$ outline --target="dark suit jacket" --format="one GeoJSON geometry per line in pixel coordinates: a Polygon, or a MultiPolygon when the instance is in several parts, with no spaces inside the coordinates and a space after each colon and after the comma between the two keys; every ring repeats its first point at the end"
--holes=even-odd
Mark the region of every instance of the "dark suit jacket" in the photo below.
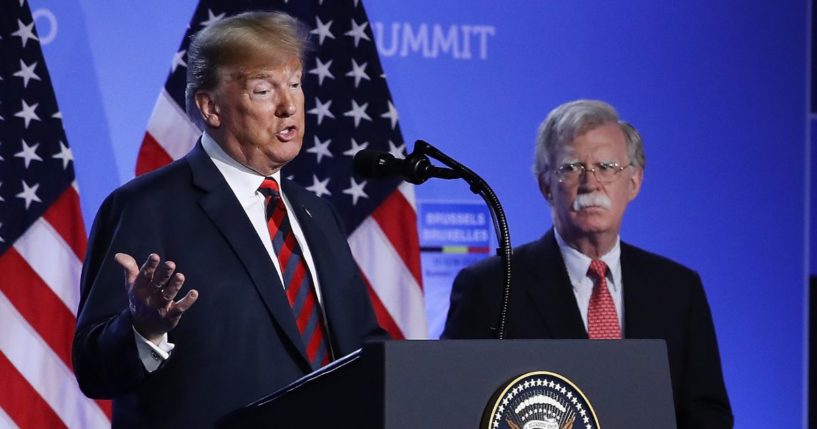
{"type": "MultiPolygon", "coordinates": [[[[114,398],[114,426],[137,427],[211,427],[214,420],[311,372],[305,350],[274,265],[230,187],[199,144],[187,156],[156,172],[137,178],[109,195],[95,218],[81,280],[82,291],[73,350],[75,372],[82,391],[92,398],[114,398]],[[129,253],[141,264],[151,251],[174,262],[187,279],[178,297],[195,287],[200,293],[198,301],[186,312],[168,338],[177,345],[170,358],[154,373],[147,373],[138,357],[125,290],[123,272],[112,256],[117,252],[129,253]]],[[[360,348],[365,338],[385,336],[378,326],[364,284],[351,255],[341,223],[330,204],[285,179],[282,186],[305,235],[316,266],[331,343],[336,358],[360,348]]]]}
{"type": "MultiPolygon", "coordinates": [[[[624,338],[664,339],[667,345],[678,427],[695,429],[732,427],[733,419],[723,380],[718,349],[710,311],[699,276],[693,271],[670,260],[621,242],[621,257],[624,310],[624,338]]],[[[552,229],[541,239],[515,249],[512,258],[512,287],[506,323],[506,338],[582,339],[587,337],[572,287],[552,229]]],[[[503,279],[499,257],[492,257],[461,271],[454,282],[444,338],[492,338],[490,329],[497,323],[503,279]]]]}

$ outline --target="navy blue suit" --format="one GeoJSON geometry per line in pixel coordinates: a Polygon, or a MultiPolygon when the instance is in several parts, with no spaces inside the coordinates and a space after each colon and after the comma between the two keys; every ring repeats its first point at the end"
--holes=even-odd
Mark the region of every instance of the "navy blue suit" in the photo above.
{"type": "MultiPolygon", "coordinates": [[[[710,311],[700,279],[697,273],[677,263],[622,242],[620,258],[622,274],[624,310],[624,338],[641,339],[665,339],[667,347],[676,412],[679,429],[732,428],[733,418],[723,379],[717,343],[710,311]]],[[[512,260],[512,287],[506,323],[506,338],[529,339],[588,339],[566,268],[552,229],[543,238],[514,249],[512,260]]],[[[454,282],[444,338],[492,338],[491,329],[498,319],[502,284],[502,268],[498,257],[491,257],[461,271],[454,282]]]]}
{"type": "MultiPolygon", "coordinates": [[[[116,190],[106,199],[95,218],[82,275],[82,291],[73,350],[74,369],[82,391],[92,398],[114,398],[113,425],[131,427],[210,427],[217,418],[279,388],[310,372],[303,344],[274,265],[233,192],[199,143],[187,156],[159,170],[136,179],[116,190]],[[186,279],[179,298],[193,287],[201,293],[197,302],[183,315],[178,326],[169,333],[169,341],[177,345],[169,359],[154,373],[148,373],[139,359],[132,331],[122,268],[112,258],[117,251],[132,255],[140,264],[152,251],[173,262],[186,279]]],[[[301,226],[315,263],[334,356],[338,357],[360,348],[365,338],[386,336],[377,324],[364,283],[353,260],[339,218],[328,203],[286,179],[281,185],[301,226]]]]}

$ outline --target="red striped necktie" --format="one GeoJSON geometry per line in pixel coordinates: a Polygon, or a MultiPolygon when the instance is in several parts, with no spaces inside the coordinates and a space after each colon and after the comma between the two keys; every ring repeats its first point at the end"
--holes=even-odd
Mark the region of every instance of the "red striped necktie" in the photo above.
{"type": "Polygon", "coordinates": [[[326,332],[312,279],[300,247],[292,230],[286,207],[281,197],[278,183],[273,178],[265,178],[258,191],[265,196],[265,202],[267,223],[274,250],[278,259],[287,298],[292,309],[296,324],[305,346],[308,358],[313,368],[317,369],[331,361],[326,332]]]}
{"type": "Polygon", "coordinates": [[[608,266],[601,260],[592,260],[587,274],[594,280],[594,286],[588,309],[588,337],[591,339],[621,339],[621,332],[615,304],[609,291],[606,278],[608,266]]]}

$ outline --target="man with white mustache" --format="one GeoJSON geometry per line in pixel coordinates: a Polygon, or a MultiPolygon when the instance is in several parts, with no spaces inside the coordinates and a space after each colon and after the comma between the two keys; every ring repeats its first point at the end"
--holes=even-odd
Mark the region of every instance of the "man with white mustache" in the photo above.
{"type": "MultiPolygon", "coordinates": [[[[644,177],[645,159],[641,137],[635,128],[620,120],[612,105],[596,100],[576,100],[564,104],[551,111],[538,130],[533,170],[541,192],[550,205],[554,227],[540,239],[514,249],[512,261],[512,286],[504,338],[605,339],[637,338],[664,339],[667,345],[678,429],[732,428],[733,418],[723,379],[716,337],[710,311],[700,278],[696,272],[673,261],[622,242],[619,235],[626,207],[638,194],[644,177]]],[[[503,276],[499,257],[491,257],[461,271],[452,286],[451,303],[443,338],[491,338],[498,318],[503,276]]]]}

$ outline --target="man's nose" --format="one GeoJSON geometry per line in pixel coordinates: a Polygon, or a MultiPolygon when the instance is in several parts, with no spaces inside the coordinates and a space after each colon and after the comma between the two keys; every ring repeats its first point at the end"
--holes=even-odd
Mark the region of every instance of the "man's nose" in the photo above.
{"type": "Polygon", "coordinates": [[[295,101],[294,96],[287,91],[282,91],[278,105],[277,105],[275,114],[279,117],[288,117],[294,115],[296,111],[295,101]]]}
{"type": "Polygon", "coordinates": [[[603,185],[598,179],[595,168],[587,168],[583,170],[580,179],[580,183],[584,186],[593,187],[597,187],[603,185]]]}

